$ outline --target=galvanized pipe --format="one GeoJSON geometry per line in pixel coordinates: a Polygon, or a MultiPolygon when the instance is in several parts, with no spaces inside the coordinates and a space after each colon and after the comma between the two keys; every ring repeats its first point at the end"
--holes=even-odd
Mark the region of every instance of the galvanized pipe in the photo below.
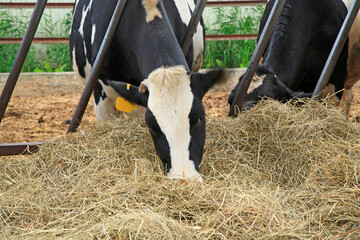
{"type": "Polygon", "coordinates": [[[246,96],[247,92],[260,60],[263,54],[270,39],[278,18],[282,10],[286,0],[277,0],[274,5],[267,20],[266,24],[253,54],[246,72],[245,73],[230,109],[228,116],[237,116],[238,111],[241,107],[246,96]]]}
{"type": "Polygon", "coordinates": [[[186,56],[187,53],[192,41],[193,36],[195,32],[201,18],[202,14],[207,2],[207,0],[198,0],[195,7],[194,11],[189,22],[186,34],[181,45],[184,56],[186,56]]]}
{"type": "Polygon", "coordinates": [[[67,132],[75,132],[77,129],[81,121],[92,93],[94,89],[109,49],[120,21],[127,2],[127,0],[118,0],[117,4],[108,27],[96,58],[91,70],[89,77],[87,81],[81,97],[77,106],[76,110],[68,128],[67,132]]]}
{"type": "Polygon", "coordinates": [[[351,6],[342,26],[327,60],[318,82],[312,95],[312,99],[316,99],[320,97],[320,94],[325,88],[328,83],[336,64],[341,52],[348,37],[350,30],[358,12],[360,7],[360,0],[354,0],[351,6]]]}
{"type": "Polygon", "coordinates": [[[47,0],[38,0],[36,4],[29,23],[23,40],[21,44],[14,63],[10,72],[2,93],[0,100],[0,124],[3,117],[14,89],[22,68],[25,60],[33,39],[41,18],[47,2],[47,0]]]}

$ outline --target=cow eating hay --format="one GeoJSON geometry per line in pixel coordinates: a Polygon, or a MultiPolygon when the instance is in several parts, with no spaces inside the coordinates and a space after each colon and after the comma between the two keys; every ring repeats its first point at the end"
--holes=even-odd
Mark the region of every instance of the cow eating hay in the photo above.
{"type": "Polygon", "coordinates": [[[203,183],[187,181],[172,181],[165,177],[159,160],[151,144],[151,137],[142,119],[119,119],[53,139],[42,146],[40,152],[29,158],[17,157],[0,164],[0,239],[54,239],[102,238],[129,239],[310,239],[315,236],[320,239],[332,239],[344,233],[346,239],[359,239],[360,231],[353,231],[360,225],[360,125],[349,122],[343,114],[330,103],[305,102],[298,107],[290,103],[283,104],[269,100],[261,102],[235,119],[221,118],[210,118],[207,127],[208,136],[201,168],[204,179],[203,183]]]}

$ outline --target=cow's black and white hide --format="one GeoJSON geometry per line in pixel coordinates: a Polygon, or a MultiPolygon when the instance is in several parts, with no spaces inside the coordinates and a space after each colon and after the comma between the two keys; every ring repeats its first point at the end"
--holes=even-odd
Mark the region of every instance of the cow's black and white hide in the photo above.
{"type": "MultiPolygon", "coordinates": [[[[249,108],[261,99],[267,97],[282,101],[286,101],[292,98],[310,97],[315,88],[324,66],[347,13],[346,5],[340,0],[303,0],[299,1],[295,0],[287,0],[281,13],[266,49],[262,60],[257,69],[253,80],[245,98],[243,107],[249,108]]],[[[348,40],[341,53],[329,82],[329,87],[335,91],[338,98],[341,98],[342,92],[347,75],[346,69],[348,56],[348,40]]],[[[270,0],[267,5],[260,24],[259,35],[260,36],[274,4],[275,0],[270,0]]],[[[228,103],[231,105],[234,99],[242,78],[240,78],[238,84],[229,96],[228,103]]]]}
{"type": "MultiPolygon", "coordinates": [[[[131,102],[146,107],[145,120],[149,128],[157,153],[163,163],[167,177],[184,179],[188,178],[202,180],[199,171],[199,165],[202,158],[205,139],[205,116],[202,99],[207,90],[220,80],[222,70],[215,70],[205,74],[195,73],[202,64],[204,44],[204,29],[202,21],[198,26],[188,53],[185,58],[179,45],[183,40],[195,4],[194,0],[128,0],[124,12],[94,91],[96,119],[108,119],[116,115],[115,104],[116,99],[119,95],[131,102]]],[[[117,0],[76,0],[70,39],[70,50],[77,71],[83,78],[87,77],[97,54],[116,4],[117,0]]]]}

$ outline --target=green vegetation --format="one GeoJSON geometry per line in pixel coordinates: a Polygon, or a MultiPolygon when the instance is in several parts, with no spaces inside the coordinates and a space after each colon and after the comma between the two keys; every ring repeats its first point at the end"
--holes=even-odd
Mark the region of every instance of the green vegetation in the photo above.
{"type": "MultiPolygon", "coordinates": [[[[214,8],[213,12],[216,17],[217,24],[211,28],[206,25],[206,33],[215,35],[226,34],[256,34],[258,31],[258,27],[265,7],[234,7],[227,10],[224,8],[214,8]]],[[[212,68],[216,67],[229,68],[247,67],[248,65],[256,45],[256,40],[243,40],[241,41],[210,41],[206,43],[205,56],[203,68],[212,68]]]]}
{"type": "MultiPolygon", "coordinates": [[[[72,69],[68,44],[32,44],[21,72],[54,72],[71,71],[72,69]]],[[[15,38],[21,38],[24,36],[31,14],[31,10],[30,12],[23,9],[16,9],[21,13],[14,14],[6,9],[0,9],[0,38],[6,38],[10,37],[15,38]]],[[[54,21],[52,15],[45,13],[42,18],[42,23],[37,32],[36,36],[57,37],[66,37],[69,31],[71,22],[71,14],[68,12],[63,20],[54,21]],[[63,33],[63,35],[56,35],[57,32],[63,33]]],[[[13,63],[16,57],[20,44],[0,44],[0,72],[10,72],[13,63]]]]}
{"type": "MultiPolygon", "coordinates": [[[[244,34],[257,33],[260,20],[265,7],[234,7],[226,10],[223,7],[210,9],[216,18],[216,24],[206,27],[206,34],[244,34]]],[[[250,60],[256,44],[256,40],[247,40],[243,41],[225,41],[207,42],[206,45],[203,68],[213,68],[218,67],[229,68],[246,67],[250,60]]],[[[51,72],[72,71],[72,65],[69,54],[68,44],[32,44],[21,72],[51,72]]],[[[22,9],[15,10],[20,12],[20,14],[14,14],[6,9],[0,9],[0,37],[4,38],[11,37],[23,37],[25,32],[32,12],[22,9]]],[[[54,21],[52,15],[45,11],[39,28],[37,32],[36,36],[51,37],[67,37],[69,32],[71,23],[71,12],[67,13],[64,19],[54,21]],[[56,33],[62,33],[61,35],[56,33]]],[[[13,63],[16,57],[20,44],[0,44],[0,72],[10,72],[13,63]]]]}

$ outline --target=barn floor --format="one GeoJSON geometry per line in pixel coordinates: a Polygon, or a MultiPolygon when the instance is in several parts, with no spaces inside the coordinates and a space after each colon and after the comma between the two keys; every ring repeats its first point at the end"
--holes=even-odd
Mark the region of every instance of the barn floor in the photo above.
{"type": "MultiPolygon", "coordinates": [[[[65,122],[72,118],[83,89],[83,84],[75,78],[73,73],[59,74],[22,74],[16,86],[0,128],[0,143],[27,142],[31,142],[42,141],[49,138],[65,134],[68,126],[65,122]]],[[[204,102],[207,115],[214,116],[227,116],[228,108],[227,100],[231,86],[219,87],[205,95],[204,102]]],[[[350,113],[350,117],[355,117],[356,121],[360,122],[360,81],[354,88],[354,96],[350,113]]],[[[95,120],[93,99],[91,99],[87,108],[81,124],[86,125],[93,124],[95,120]]],[[[6,75],[2,74],[0,77],[0,90],[2,91],[6,81],[6,75]]],[[[241,73],[238,72],[231,73],[232,83],[236,81],[241,73]]]]}

